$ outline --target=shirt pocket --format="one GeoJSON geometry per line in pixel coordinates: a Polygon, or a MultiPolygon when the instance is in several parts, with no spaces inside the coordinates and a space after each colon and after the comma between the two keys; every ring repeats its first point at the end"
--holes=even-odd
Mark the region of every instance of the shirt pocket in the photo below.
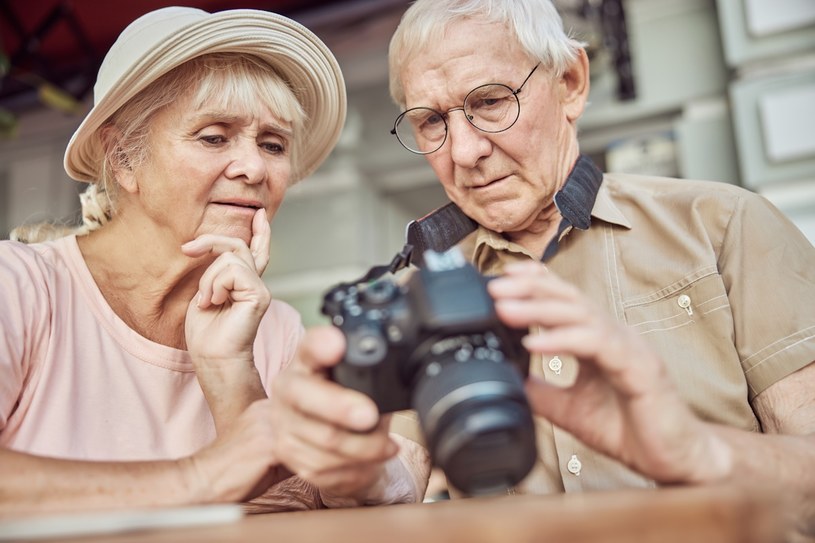
{"type": "Polygon", "coordinates": [[[627,325],[640,334],[649,334],[672,331],[701,322],[718,328],[716,335],[721,338],[731,335],[733,330],[728,297],[721,279],[718,273],[711,273],[698,278],[690,277],[676,282],[652,294],[627,300],[623,304],[627,325]]]}
{"type": "Polygon", "coordinates": [[[735,334],[728,296],[720,274],[714,272],[687,277],[649,295],[629,300],[623,305],[628,326],[643,337],[662,358],[680,394],[699,417],[705,420],[753,431],[758,430],[758,422],[748,402],[748,388],[734,340],[735,334]]]}

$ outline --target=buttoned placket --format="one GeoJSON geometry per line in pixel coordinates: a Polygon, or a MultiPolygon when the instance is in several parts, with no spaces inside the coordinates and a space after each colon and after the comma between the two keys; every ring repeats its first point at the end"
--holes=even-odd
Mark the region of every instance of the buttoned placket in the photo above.
{"type": "MultiPolygon", "coordinates": [[[[581,454],[584,447],[573,437],[567,432],[555,427],[553,433],[558,465],[564,489],[568,492],[582,491],[582,481],[580,475],[587,467],[581,454]]],[[[550,354],[540,358],[538,363],[544,379],[555,386],[567,387],[574,383],[577,373],[577,363],[573,356],[562,354],[550,354]]],[[[537,327],[534,333],[546,333],[537,327]]]]}

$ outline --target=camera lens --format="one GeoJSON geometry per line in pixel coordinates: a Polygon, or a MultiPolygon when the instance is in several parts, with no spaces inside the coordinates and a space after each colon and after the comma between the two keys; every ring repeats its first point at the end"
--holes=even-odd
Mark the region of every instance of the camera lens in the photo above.
{"type": "Polygon", "coordinates": [[[534,424],[524,392],[521,377],[512,364],[485,359],[472,359],[465,362],[456,362],[451,352],[443,359],[434,361],[433,371],[424,371],[415,388],[413,400],[434,463],[444,471],[451,485],[469,495],[488,494],[514,486],[526,477],[537,459],[534,424]]]}

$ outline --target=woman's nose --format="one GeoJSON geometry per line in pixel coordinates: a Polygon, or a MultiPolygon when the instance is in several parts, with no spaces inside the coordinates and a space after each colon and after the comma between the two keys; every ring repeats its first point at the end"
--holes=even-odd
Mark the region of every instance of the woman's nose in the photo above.
{"type": "Polygon", "coordinates": [[[230,163],[226,172],[229,178],[237,179],[239,178],[248,183],[253,184],[259,183],[265,180],[267,173],[266,161],[264,160],[263,151],[254,141],[241,141],[241,143],[234,148],[230,163]]]}

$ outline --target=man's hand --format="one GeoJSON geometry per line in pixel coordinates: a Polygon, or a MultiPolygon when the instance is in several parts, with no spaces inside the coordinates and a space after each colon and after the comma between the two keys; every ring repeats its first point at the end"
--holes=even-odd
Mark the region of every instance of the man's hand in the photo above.
{"type": "Polygon", "coordinates": [[[531,262],[506,267],[506,275],[490,282],[488,288],[496,303],[496,309],[503,322],[514,327],[530,327],[537,331],[523,339],[524,346],[531,352],[547,355],[567,353],[575,356],[580,364],[576,382],[568,388],[557,387],[531,376],[527,383],[527,392],[534,412],[569,432],[591,447],[621,461],[636,471],[663,483],[712,481],[724,478],[732,467],[730,450],[711,428],[696,417],[679,396],[661,360],[640,337],[613,321],[581,295],[575,287],[558,278],[541,264],[531,262]]]}

